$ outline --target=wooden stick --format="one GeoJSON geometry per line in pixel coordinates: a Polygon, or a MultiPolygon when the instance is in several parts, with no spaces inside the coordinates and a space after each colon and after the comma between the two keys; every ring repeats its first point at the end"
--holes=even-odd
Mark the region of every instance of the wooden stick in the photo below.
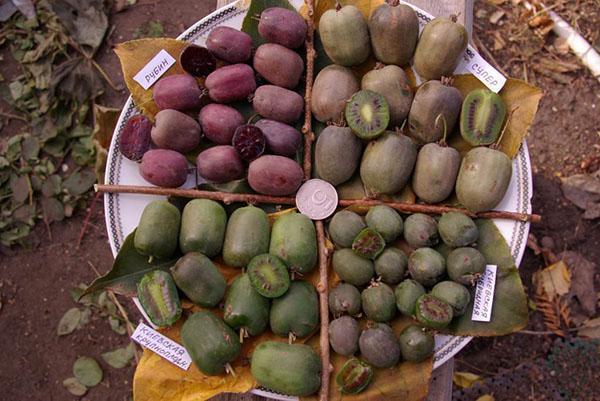
{"type": "Polygon", "coordinates": [[[314,61],[316,56],[316,52],[314,48],[314,33],[315,29],[314,22],[314,0],[304,0],[307,7],[308,19],[307,23],[308,27],[306,40],[305,44],[306,48],[306,75],[305,98],[305,118],[302,130],[304,137],[304,154],[303,167],[305,180],[310,179],[312,170],[312,143],[315,138],[312,128],[312,120],[311,101],[313,84],[314,66],[314,61]]]}
{"type": "Polygon", "coordinates": [[[338,205],[344,207],[357,205],[360,206],[367,206],[386,205],[401,212],[408,213],[442,214],[450,212],[459,212],[473,218],[506,219],[528,222],[537,223],[541,222],[541,216],[536,214],[528,214],[505,211],[498,211],[472,212],[466,209],[437,205],[413,204],[409,203],[389,202],[377,200],[370,200],[364,199],[362,200],[340,200],[338,205]]]}
{"type": "Polygon", "coordinates": [[[331,369],[330,362],[329,335],[329,320],[328,297],[328,278],[329,252],[325,243],[325,234],[322,220],[314,222],[316,226],[319,256],[319,270],[320,280],[317,289],[319,294],[320,304],[320,347],[322,366],[322,379],[319,397],[319,401],[327,401],[329,398],[329,385],[331,369]]]}
{"type": "MultiPolygon", "coordinates": [[[[105,193],[127,193],[153,195],[172,196],[187,198],[201,198],[214,200],[229,204],[235,202],[244,202],[252,204],[267,203],[285,205],[295,205],[295,197],[277,197],[255,194],[240,194],[197,190],[124,185],[108,185],[96,184],[94,187],[95,191],[105,193]]],[[[539,214],[528,214],[505,211],[499,211],[471,212],[466,209],[437,205],[415,204],[366,199],[358,199],[356,200],[339,200],[338,205],[342,207],[355,206],[367,206],[386,205],[404,213],[444,214],[450,212],[459,212],[473,218],[504,219],[536,223],[541,222],[542,218],[539,214]]]]}
{"type": "Polygon", "coordinates": [[[230,204],[234,202],[244,202],[252,204],[266,203],[275,204],[295,205],[295,198],[291,197],[277,197],[254,194],[242,194],[206,191],[191,189],[181,189],[124,185],[110,185],[94,184],[95,191],[105,193],[127,193],[152,195],[173,196],[187,198],[198,198],[209,199],[222,202],[226,204],[230,204]]]}

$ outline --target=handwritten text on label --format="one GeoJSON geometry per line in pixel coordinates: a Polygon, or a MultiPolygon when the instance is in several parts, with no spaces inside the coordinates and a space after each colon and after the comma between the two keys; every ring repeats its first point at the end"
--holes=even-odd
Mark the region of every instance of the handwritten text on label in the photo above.
{"type": "Polygon", "coordinates": [[[163,49],[155,56],[134,76],[134,80],[137,82],[146,90],[152,86],[170,67],[174,65],[176,60],[166,51],[163,49]]]}
{"type": "Polygon", "coordinates": [[[143,347],[148,349],[175,365],[184,370],[188,369],[191,363],[191,358],[183,346],[156,331],[150,327],[143,323],[140,323],[132,335],[132,339],[143,347]]]}

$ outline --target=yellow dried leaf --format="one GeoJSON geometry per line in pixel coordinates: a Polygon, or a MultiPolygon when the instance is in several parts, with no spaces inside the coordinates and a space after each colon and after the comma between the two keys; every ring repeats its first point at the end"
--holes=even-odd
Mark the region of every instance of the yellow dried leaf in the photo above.
{"type": "MultiPolygon", "coordinates": [[[[146,90],[132,78],[161,50],[164,49],[173,57],[178,60],[182,50],[189,44],[180,40],[165,38],[157,38],[155,39],[144,39],[134,40],[122,43],[116,46],[115,51],[120,60],[124,79],[136,105],[140,111],[153,121],[158,109],[152,99],[152,88],[146,90]]],[[[170,67],[162,77],[174,74],[179,74],[185,72],[178,61],[170,67]]]]}
{"type": "Polygon", "coordinates": [[[495,399],[492,395],[486,394],[481,396],[475,401],[495,401],[495,399]]]}
{"type": "Polygon", "coordinates": [[[594,319],[589,319],[582,324],[578,331],[578,336],[589,338],[596,339],[600,338],[600,318],[596,318],[594,319]]]}
{"type": "Polygon", "coordinates": [[[474,384],[482,379],[481,377],[475,374],[468,372],[464,372],[456,371],[453,376],[453,380],[454,384],[462,388],[469,388],[474,384]]]}
{"type": "MultiPolygon", "coordinates": [[[[502,139],[500,146],[500,150],[507,154],[510,158],[514,158],[518,152],[521,144],[527,135],[536,113],[542,96],[542,91],[538,88],[532,86],[523,81],[510,78],[499,94],[506,104],[508,113],[512,113],[506,127],[506,131],[502,139]]],[[[469,74],[455,76],[453,85],[458,88],[464,97],[473,90],[485,88],[484,84],[474,76],[469,74]]],[[[463,154],[472,148],[466,141],[464,141],[461,135],[455,134],[449,139],[449,144],[457,149],[463,154]]]]}
{"type": "Polygon", "coordinates": [[[563,295],[569,292],[571,284],[571,280],[570,273],[567,266],[562,260],[558,262],[535,273],[533,277],[533,281],[537,288],[547,295],[550,299],[554,299],[554,297],[563,295]]]}

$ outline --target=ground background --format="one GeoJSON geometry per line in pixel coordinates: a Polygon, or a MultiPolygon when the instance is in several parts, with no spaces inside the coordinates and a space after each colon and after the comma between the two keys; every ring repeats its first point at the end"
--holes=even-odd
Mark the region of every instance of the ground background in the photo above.
{"type": "MultiPolygon", "coordinates": [[[[98,356],[102,353],[128,343],[127,337],[114,334],[106,320],[95,315],[85,329],[64,337],[56,337],[56,326],[63,313],[74,305],[68,291],[80,283],[88,283],[95,277],[90,262],[102,273],[110,269],[112,260],[104,225],[103,206],[100,198],[94,208],[86,234],[79,250],[75,245],[88,210],[80,210],[71,218],[51,226],[52,241],[44,224],[37,224],[29,248],[0,249],[0,336],[0,400],[70,400],[76,398],[66,392],[61,383],[71,375],[72,363],[78,355],[98,356]]],[[[560,189],[560,177],[597,170],[600,162],[600,85],[552,35],[538,36],[521,16],[521,6],[502,0],[477,0],[475,4],[475,35],[479,46],[488,49],[497,65],[513,77],[525,79],[543,89],[544,97],[528,139],[534,174],[533,210],[544,216],[543,223],[532,226],[532,232],[540,241],[544,236],[557,254],[565,250],[575,251],[591,261],[600,261],[600,222],[583,220],[581,211],[564,198],[560,189]],[[565,63],[561,69],[551,68],[558,63],[565,63]]],[[[549,399],[543,385],[549,374],[545,369],[532,370],[531,366],[543,365],[556,345],[557,336],[516,334],[505,338],[475,339],[456,359],[456,370],[473,372],[489,380],[479,393],[496,393],[496,400],[508,399],[521,400],[549,399]],[[537,376],[523,376],[523,367],[537,376]],[[517,384],[525,377],[525,387],[517,384]]],[[[139,0],[134,6],[110,17],[113,28],[96,58],[117,83],[123,83],[118,61],[112,50],[112,45],[132,38],[136,27],[147,21],[158,21],[164,27],[165,35],[174,37],[214,8],[215,0],[189,2],[182,0],[158,1],[139,0]]],[[[596,1],[558,1],[555,9],[599,46],[600,4],[596,1]]],[[[116,370],[103,365],[105,378],[100,385],[90,390],[83,400],[119,401],[130,399],[133,367],[116,370]]],[[[521,265],[522,276],[531,296],[531,275],[545,264],[543,259],[528,249],[521,265]]],[[[554,373],[585,377],[597,389],[600,371],[587,363],[576,372],[567,366],[554,373]]],[[[126,91],[109,91],[97,102],[105,106],[122,107],[127,96],[126,91]]],[[[0,143],[21,130],[21,124],[12,123],[0,131],[0,143]]],[[[545,327],[538,312],[533,311],[529,331],[544,331],[545,327]]],[[[4,50],[3,75],[9,81],[16,70],[4,50]]],[[[474,400],[477,394],[456,388],[455,398],[474,400]]],[[[135,311],[124,301],[134,323],[139,317],[135,311]]]]}

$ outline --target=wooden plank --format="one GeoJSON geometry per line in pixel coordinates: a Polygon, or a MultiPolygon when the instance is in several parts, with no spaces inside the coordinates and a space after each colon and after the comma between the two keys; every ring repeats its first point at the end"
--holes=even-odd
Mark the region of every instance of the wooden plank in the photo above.
{"type": "MultiPolygon", "coordinates": [[[[471,35],[472,31],[473,5],[473,0],[411,0],[411,3],[436,16],[448,16],[454,14],[458,16],[458,21],[464,24],[471,35]]],[[[454,365],[454,359],[450,360],[434,371],[430,385],[430,392],[427,401],[450,401],[452,394],[452,381],[454,365]]],[[[260,401],[267,400],[266,398],[247,394],[240,395],[236,394],[224,394],[211,399],[215,401],[260,401]]],[[[237,0],[217,0],[217,9],[237,0]]]]}

